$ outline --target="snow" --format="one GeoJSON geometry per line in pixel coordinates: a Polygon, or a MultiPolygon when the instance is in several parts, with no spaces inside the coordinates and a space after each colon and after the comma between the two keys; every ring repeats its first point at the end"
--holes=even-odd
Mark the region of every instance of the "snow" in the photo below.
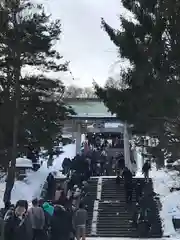
{"type": "Polygon", "coordinates": [[[59,171],[57,172],[56,172],[54,176],[56,180],[57,179],[65,179],[66,177],[66,175],[62,174],[63,173],[59,171]]]}
{"type": "Polygon", "coordinates": [[[115,113],[114,115],[113,113],[113,115],[110,113],[105,114],[103,113],[87,113],[89,114],[85,113],[84,114],[82,113],[78,113],[77,115],[73,115],[72,118],[76,119],[77,118],[87,118],[85,119],[91,118],[95,118],[93,119],[100,118],[107,118],[105,119],[109,118],[112,119],[112,118],[116,119],[117,118],[115,113]]]}
{"type": "MultiPolygon", "coordinates": [[[[180,219],[180,191],[175,191],[171,192],[170,190],[173,188],[180,188],[180,175],[178,171],[170,171],[165,168],[160,170],[157,170],[155,165],[152,165],[152,169],[150,173],[150,177],[152,178],[154,190],[159,196],[160,201],[162,206],[162,208],[160,211],[160,215],[162,222],[163,231],[163,235],[166,236],[177,237],[178,233],[175,231],[174,226],[172,220],[174,218],[180,219]]],[[[143,177],[142,170],[143,163],[143,159],[140,152],[140,149],[137,149],[137,170],[136,177],[140,178],[143,177]]],[[[180,239],[180,234],[179,237],[180,239]]]]}
{"type": "MultiPolygon", "coordinates": [[[[75,156],[76,150],[76,145],[74,144],[70,144],[63,147],[63,153],[54,159],[53,166],[49,168],[47,168],[47,163],[45,160],[39,170],[37,172],[33,172],[27,173],[27,177],[22,181],[15,181],[11,196],[11,201],[14,205],[18,200],[22,199],[31,202],[35,197],[39,198],[43,187],[47,177],[50,172],[57,172],[62,169],[62,163],[65,157],[73,158],[75,156]]],[[[3,207],[3,196],[5,188],[5,182],[1,182],[3,183],[0,183],[0,207],[3,207]]]]}
{"type": "Polygon", "coordinates": [[[96,200],[94,201],[93,214],[92,221],[91,230],[91,234],[92,236],[96,236],[97,234],[97,229],[98,217],[99,201],[101,200],[102,188],[103,177],[99,177],[98,180],[97,185],[97,189],[96,200]]]}
{"type": "MultiPolygon", "coordinates": [[[[180,187],[180,177],[177,171],[159,170],[158,172],[153,165],[150,175],[152,178],[154,185],[154,190],[159,196],[161,204],[162,204],[162,208],[160,212],[160,216],[162,220],[163,230],[164,236],[170,236],[175,237],[179,234],[175,230],[172,222],[172,218],[180,218],[180,191],[176,191],[172,192],[170,190],[171,188],[180,187]]],[[[70,144],[63,147],[64,152],[60,155],[54,159],[53,166],[48,169],[45,161],[37,172],[29,173],[25,181],[16,181],[12,193],[12,203],[14,203],[20,199],[25,199],[30,202],[34,197],[39,197],[43,187],[45,181],[49,172],[59,172],[62,167],[62,162],[65,157],[73,158],[75,156],[76,148],[76,144],[70,144]]],[[[137,176],[135,177],[142,177],[141,169],[142,165],[142,160],[140,154],[138,157],[139,162],[137,176]]],[[[0,183],[0,198],[3,199],[3,194],[5,186],[5,183],[0,183]]],[[[105,176],[100,178],[101,182],[103,178],[113,178],[110,176],[105,176]]],[[[63,177],[62,173],[58,173],[58,177],[63,177]]],[[[93,226],[94,232],[96,229],[95,222],[93,226]]]]}
{"type": "Polygon", "coordinates": [[[164,236],[175,236],[178,234],[175,230],[172,221],[173,217],[174,218],[180,219],[180,191],[176,191],[170,192],[171,188],[179,188],[180,186],[180,177],[178,172],[176,171],[171,171],[165,170],[163,169],[158,171],[153,167],[151,172],[151,176],[153,181],[154,187],[154,191],[158,194],[159,194],[160,201],[162,205],[162,208],[160,212],[160,216],[162,220],[162,224],[164,236]]]}
{"type": "Polygon", "coordinates": [[[180,164],[180,159],[176,161],[171,165],[174,166],[179,166],[180,164]]]}
{"type": "MultiPolygon", "coordinates": [[[[162,208],[160,211],[160,215],[162,222],[163,234],[164,238],[162,239],[167,239],[164,237],[170,236],[170,240],[171,239],[175,238],[176,239],[180,238],[180,234],[179,233],[175,231],[174,226],[172,220],[174,218],[180,219],[180,191],[175,191],[171,192],[170,190],[173,188],[180,188],[180,173],[177,171],[170,171],[166,169],[156,170],[155,165],[152,165],[152,169],[150,173],[150,177],[151,177],[153,182],[154,190],[159,196],[160,201],[162,206],[162,208]]],[[[140,166],[142,165],[142,161],[139,166],[139,170],[137,173],[136,177],[143,177],[140,166]]],[[[102,179],[115,178],[115,176],[104,176],[100,178],[102,179]]],[[[115,240],[117,238],[110,238],[115,240]]],[[[108,239],[106,238],[99,238],[102,239],[108,239]]]]}
{"type": "MultiPolygon", "coordinates": [[[[155,164],[154,164],[150,173],[150,177],[152,178],[154,190],[159,196],[160,201],[162,206],[162,208],[160,211],[160,215],[162,222],[163,231],[163,235],[166,236],[177,237],[178,233],[175,231],[174,226],[172,220],[174,218],[180,219],[180,191],[175,191],[171,192],[170,190],[173,188],[180,188],[180,175],[178,171],[170,171],[165,168],[160,170],[157,170],[155,164]]],[[[139,150],[138,148],[137,155],[137,170],[136,177],[140,178],[143,177],[142,170],[143,163],[143,159],[139,150]]]]}
{"type": "Polygon", "coordinates": [[[64,152],[54,159],[53,164],[51,171],[57,171],[62,169],[62,163],[65,157],[66,158],[74,158],[74,157],[76,154],[76,144],[71,144],[64,146],[63,149],[64,152]]]}
{"type": "MultiPolygon", "coordinates": [[[[153,166],[149,176],[153,179],[154,190],[159,196],[162,207],[160,212],[160,216],[162,221],[163,233],[164,237],[169,236],[176,238],[180,238],[180,236],[175,230],[172,221],[173,218],[180,218],[180,191],[169,191],[173,188],[180,188],[180,176],[179,172],[175,171],[169,171],[165,169],[160,170],[156,170],[155,166],[153,166]]],[[[53,166],[48,169],[46,160],[37,172],[31,172],[27,174],[27,178],[23,181],[16,181],[13,188],[12,193],[12,203],[14,203],[20,199],[25,199],[30,203],[34,197],[40,197],[41,192],[45,181],[50,171],[51,172],[59,172],[62,168],[62,162],[65,157],[74,158],[76,151],[76,144],[70,144],[63,147],[63,153],[54,159],[53,166]]],[[[0,206],[3,206],[3,196],[5,188],[5,182],[0,182],[0,206]]],[[[142,170],[142,159],[139,153],[138,158],[138,168],[137,177],[142,177],[141,168],[142,170]]],[[[103,178],[113,178],[110,176],[101,177],[101,182],[103,178]]],[[[58,177],[63,177],[62,173],[58,173],[58,177]]],[[[94,231],[96,230],[95,225],[93,226],[94,231]]],[[[22,161],[18,160],[20,162],[22,161]]]]}
{"type": "Polygon", "coordinates": [[[16,161],[16,167],[32,168],[33,168],[32,161],[30,159],[26,158],[17,158],[16,161]]]}
{"type": "Polygon", "coordinates": [[[108,122],[106,123],[105,124],[105,128],[118,128],[123,126],[124,125],[120,122],[112,123],[113,122],[108,122]]]}
{"type": "Polygon", "coordinates": [[[29,202],[33,199],[37,197],[40,197],[40,195],[48,174],[49,174],[50,171],[51,170],[46,167],[46,163],[45,162],[37,172],[28,173],[27,176],[27,178],[23,181],[16,181],[13,188],[11,196],[11,199],[12,203],[17,203],[15,202],[21,199],[27,200],[29,202]]]}

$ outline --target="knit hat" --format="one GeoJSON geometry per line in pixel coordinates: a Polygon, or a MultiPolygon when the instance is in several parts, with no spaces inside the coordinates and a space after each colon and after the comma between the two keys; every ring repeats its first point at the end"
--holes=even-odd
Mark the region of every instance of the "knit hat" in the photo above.
{"type": "Polygon", "coordinates": [[[54,207],[50,204],[47,202],[45,202],[42,206],[45,212],[46,212],[51,216],[53,216],[54,211],[54,207]]]}

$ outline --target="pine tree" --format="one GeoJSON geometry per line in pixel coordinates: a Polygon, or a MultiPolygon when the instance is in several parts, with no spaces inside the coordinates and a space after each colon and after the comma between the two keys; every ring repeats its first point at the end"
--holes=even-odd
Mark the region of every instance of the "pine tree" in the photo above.
{"type": "Polygon", "coordinates": [[[0,132],[2,137],[0,143],[0,149],[3,156],[7,155],[7,157],[11,162],[8,172],[6,188],[4,196],[4,202],[9,202],[15,178],[15,165],[17,156],[25,154],[29,145],[38,151],[43,147],[51,152],[54,144],[59,144],[62,125],[62,121],[68,117],[69,113],[73,114],[73,111],[67,107],[62,100],[65,88],[60,80],[47,77],[47,73],[51,71],[58,72],[67,71],[68,66],[68,62],[63,62],[62,56],[55,49],[55,43],[59,40],[61,32],[61,25],[59,20],[52,21],[50,16],[46,14],[42,5],[38,5],[32,4],[30,0],[21,0],[17,1],[8,1],[1,7],[0,16],[1,21],[0,30],[0,99],[1,103],[0,108],[0,132]]]}
{"type": "Polygon", "coordinates": [[[103,89],[96,86],[98,96],[103,99],[105,103],[112,112],[117,114],[120,119],[132,124],[135,132],[141,136],[146,135],[158,137],[161,149],[169,147],[169,144],[175,134],[171,130],[174,126],[179,124],[179,101],[180,93],[179,84],[180,50],[180,31],[177,26],[180,22],[180,17],[179,13],[180,7],[179,1],[174,1],[168,0],[164,1],[152,0],[122,0],[123,6],[132,13],[134,17],[133,21],[127,19],[121,16],[121,30],[115,30],[102,19],[102,26],[118,49],[121,57],[129,60],[131,66],[121,76],[124,83],[127,88],[119,90],[111,87],[103,89]]]}

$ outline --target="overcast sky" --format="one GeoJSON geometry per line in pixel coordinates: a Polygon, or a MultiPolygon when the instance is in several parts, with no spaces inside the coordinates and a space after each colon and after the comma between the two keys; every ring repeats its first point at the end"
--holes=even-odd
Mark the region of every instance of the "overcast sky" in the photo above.
{"type": "Polygon", "coordinates": [[[66,81],[69,84],[73,83],[82,86],[91,86],[93,79],[100,84],[103,85],[109,76],[113,75],[112,64],[117,61],[117,52],[113,44],[106,33],[101,28],[101,16],[112,26],[119,29],[120,23],[117,17],[125,10],[123,10],[119,0],[38,0],[44,2],[48,12],[52,13],[53,18],[60,18],[62,23],[62,28],[63,32],[61,41],[57,46],[66,60],[70,60],[70,68],[75,79],[74,82],[71,77],[68,77],[66,81]]]}

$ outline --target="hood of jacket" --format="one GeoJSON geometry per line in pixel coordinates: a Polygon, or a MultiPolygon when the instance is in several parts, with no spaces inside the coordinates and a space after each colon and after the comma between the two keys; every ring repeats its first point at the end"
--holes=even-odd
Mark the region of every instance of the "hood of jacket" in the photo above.
{"type": "Polygon", "coordinates": [[[43,207],[44,211],[47,212],[51,217],[54,213],[54,207],[50,204],[47,202],[45,202],[42,207],[43,207]]]}

